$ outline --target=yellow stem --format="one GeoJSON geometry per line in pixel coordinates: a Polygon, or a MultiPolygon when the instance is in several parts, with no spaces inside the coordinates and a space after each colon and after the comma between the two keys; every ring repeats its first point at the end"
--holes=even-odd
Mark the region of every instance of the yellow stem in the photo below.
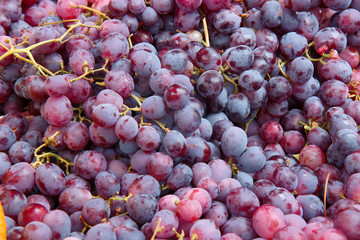
{"type": "Polygon", "coordinates": [[[327,188],[330,175],[330,172],[328,172],[325,182],[324,191],[324,200],[323,198],[324,206],[324,210],[325,208],[324,214],[326,218],[326,204],[327,188]]]}
{"type": "Polygon", "coordinates": [[[202,21],[203,23],[204,32],[205,38],[205,45],[206,47],[210,47],[209,35],[208,30],[206,19],[206,17],[204,17],[202,21]]]}

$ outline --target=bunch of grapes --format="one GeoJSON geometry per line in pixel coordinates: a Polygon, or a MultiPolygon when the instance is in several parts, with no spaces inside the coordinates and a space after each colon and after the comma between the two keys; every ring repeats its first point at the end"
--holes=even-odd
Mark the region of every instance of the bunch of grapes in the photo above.
{"type": "Polygon", "coordinates": [[[6,239],[123,240],[254,240],[258,239],[291,240],[360,239],[360,136],[357,128],[360,123],[360,0],[65,0],[2,0],[0,6],[0,202],[5,214],[6,239]]]}

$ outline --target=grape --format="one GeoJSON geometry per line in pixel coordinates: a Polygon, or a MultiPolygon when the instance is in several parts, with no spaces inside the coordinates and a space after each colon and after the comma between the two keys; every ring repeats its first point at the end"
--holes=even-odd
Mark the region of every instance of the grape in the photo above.
{"type": "Polygon", "coordinates": [[[260,205],[260,203],[256,195],[250,190],[246,188],[241,187],[233,190],[232,190],[226,198],[226,205],[232,215],[236,217],[241,216],[251,218],[255,211],[260,205]]]}
{"type": "Polygon", "coordinates": [[[165,102],[163,98],[159,96],[151,96],[144,100],[143,104],[142,102],[142,106],[141,110],[144,117],[151,119],[158,119],[163,117],[166,113],[165,107],[165,102]]]}
{"type": "Polygon", "coordinates": [[[281,209],[284,214],[296,214],[300,216],[302,216],[303,212],[301,204],[300,204],[290,192],[283,188],[279,187],[277,187],[269,193],[264,202],[266,204],[270,204],[281,209]]]}
{"type": "Polygon", "coordinates": [[[75,74],[80,75],[84,74],[87,70],[92,69],[94,68],[95,64],[95,60],[93,55],[89,50],[83,49],[78,49],[76,50],[71,52],[70,56],[69,57],[69,64],[72,70],[75,74]]]}
{"type": "Polygon", "coordinates": [[[280,49],[282,53],[285,56],[291,60],[292,60],[304,54],[307,47],[307,39],[303,36],[299,34],[294,32],[290,32],[283,35],[280,41],[280,49]]]}
{"type": "Polygon", "coordinates": [[[27,205],[27,201],[26,197],[23,193],[19,191],[14,188],[14,189],[5,190],[5,191],[1,193],[0,198],[0,199],[3,209],[5,215],[12,218],[13,219],[17,220],[17,217],[21,209],[27,205]]]}
{"type": "Polygon", "coordinates": [[[160,185],[158,181],[153,177],[149,175],[141,175],[135,179],[129,186],[128,188],[128,192],[134,194],[132,195],[147,194],[151,195],[157,198],[160,194],[160,185]]]}
{"type": "Polygon", "coordinates": [[[4,174],[2,178],[2,183],[5,184],[11,184],[15,186],[18,190],[26,194],[27,193],[31,191],[35,184],[35,169],[28,163],[24,162],[20,162],[11,166],[4,174]]]}
{"type": "Polygon", "coordinates": [[[254,229],[256,232],[260,237],[269,238],[273,238],[276,231],[286,226],[285,217],[281,210],[278,208],[274,206],[268,204],[264,204],[259,207],[254,213],[254,215],[252,221],[254,229]]]}
{"type": "Polygon", "coordinates": [[[83,189],[78,187],[68,187],[63,190],[59,197],[59,204],[60,208],[67,212],[69,214],[76,212],[81,210],[83,206],[87,201],[91,199],[91,194],[87,189],[83,189]]]}
{"type": "Polygon", "coordinates": [[[81,213],[82,220],[83,219],[87,224],[92,225],[92,226],[102,222],[103,219],[108,219],[110,215],[110,211],[109,207],[106,202],[102,199],[98,198],[93,198],[95,199],[90,199],[84,203],[81,213]]]}
{"type": "Polygon", "coordinates": [[[254,173],[260,170],[264,167],[266,160],[265,154],[264,154],[263,150],[259,147],[254,146],[252,147],[248,147],[241,155],[237,160],[237,167],[241,169],[243,171],[249,173],[254,173]]]}
{"type": "Polygon", "coordinates": [[[128,212],[130,217],[137,222],[141,224],[147,222],[151,221],[151,220],[154,216],[158,210],[158,204],[157,200],[153,196],[146,194],[139,194],[130,198],[126,203],[126,208],[128,212]]]}
{"type": "Polygon", "coordinates": [[[134,52],[131,56],[131,66],[134,72],[136,72],[141,76],[146,77],[150,77],[152,73],[161,68],[161,63],[159,59],[155,53],[147,51],[148,50],[139,50],[134,52]]]}
{"type": "Polygon", "coordinates": [[[288,227],[285,227],[276,231],[273,238],[274,240],[283,239],[292,239],[290,238],[297,239],[307,239],[306,234],[301,230],[296,227],[290,226],[286,226],[288,227]]]}
{"type": "Polygon", "coordinates": [[[155,179],[160,180],[166,180],[171,173],[173,168],[173,162],[172,158],[168,155],[164,153],[153,153],[147,165],[148,170],[150,175],[154,177],[155,179]]]}
{"type": "Polygon", "coordinates": [[[82,149],[88,144],[89,138],[89,133],[88,129],[84,123],[78,122],[70,122],[66,127],[66,128],[64,132],[64,142],[69,149],[74,151],[78,151],[82,149]]]}
{"type": "Polygon", "coordinates": [[[57,97],[56,96],[52,96],[47,99],[47,100],[44,106],[42,115],[45,120],[51,125],[57,127],[62,127],[68,124],[71,120],[73,116],[73,111],[71,103],[69,99],[65,96],[61,96],[57,97]]]}
{"type": "Polygon", "coordinates": [[[102,147],[106,147],[104,148],[110,147],[117,143],[119,140],[114,130],[114,127],[108,127],[110,128],[102,127],[98,126],[96,123],[92,123],[89,128],[89,130],[90,140],[97,146],[102,147]]]}
{"type": "Polygon", "coordinates": [[[225,113],[229,116],[231,120],[238,123],[246,120],[250,113],[250,104],[249,100],[244,93],[238,93],[236,94],[234,93],[228,96],[228,101],[227,105],[225,109],[225,113]]]}
{"type": "Polygon", "coordinates": [[[238,15],[233,11],[226,9],[221,9],[215,16],[214,21],[214,25],[215,29],[221,33],[228,34],[233,32],[240,27],[241,21],[241,17],[238,15]]]}
{"type": "MultiPolygon", "coordinates": [[[[124,99],[128,98],[132,93],[134,89],[134,81],[130,74],[120,69],[116,69],[118,70],[112,70],[107,73],[105,79],[105,85],[108,89],[112,89],[116,92],[124,99]]],[[[121,60],[121,59],[117,61],[117,62],[121,60]]]]}
{"type": "Polygon", "coordinates": [[[86,234],[85,240],[86,239],[104,239],[115,240],[116,238],[116,236],[114,228],[110,225],[106,223],[101,223],[92,227],[86,234]]]}
{"type": "Polygon", "coordinates": [[[155,149],[159,146],[160,142],[160,136],[157,130],[154,128],[150,126],[142,126],[139,130],[138,134],[136,136],[136,142],[139,146],[142,149],[146,151],[150,151],[155,149]]]}
{"type": "Polygon", "coordinates": [[[302,205],[303,211],[303,217],[306,221],[314,217],[318,216],[322,216],[324,213],[324,207],[323,203],[319,198],[314,195],[310,194],[304,194],[296,197],[296,200],[302,205]]]}
{"type": "MultiPolygon", "coordinates": [[[[229,40],[230,42],[230,47],[236,47],[234,46],[244,45],[248,46],[252,49],[254,49],[256,44],[256,37],[255,33],[253,29],[248,27],[239,27],[232,33],[229,40]]],[[[250,9],[248,12],[249,13],[250,9]]]]}
{"type": "Polygon", "coordinates": [[[262,21],[265,26],[270,28],[279,26],[281,23],[283,16],[283,14],[281,6],[279,2],[273,1],[267,1],[262,5],[261,10],[261,17],[262,21]]]}
{"type": "Polygon", "coordinates": [[[126,38],[120,33],[113,32],[105,36],[102,40],[100,46],[100,50],[101,56],[105,59],[109,59],[110,62],[114,62],[118,60],[123,56],[128,54],[129,52],[129,45],[126,38]],[[115,48],[114,50],[113,46],[117,46],[116,50],[115,48]]]}
{"type": "Polygon", "coordinates": [[[222,144],[221,147],[223,152],[228,156],[238,157],[239,156],[244,152],[247,144],[247,139],[246,134],[241,128],[235,127],[231,127],[226,130],[222,136],[221,140],[222,144]]]}
{"type": "MultiPolygon", "coordinates": [[[[102,25],[101,31],[100,32],[100,36],[102,39],[106,37],[109,34],[114,32],[117,32],[121,34],[125,37],[128,38],[130,34],[129,33],[129,29],[127,25],[124,22],[117,19],[111,19],[109,20],[105,20],[102,25]]],[[[110,1],[109,4],[109,10],[112,11],[110,10],[111,2],[113,2],[114,4],[115,1],[110,1]]]]}
{"type": "Polygon", "coordinates": [[[107,163],[105,158],[103,154],[100,153],[93,150],[87,150],[81,152],[77,154],[73,162],[74,162],[74,167],[77,172],[82,177],[85,179],[93,179],[100,172],[106,170],[107,166],[107,163]]]}
{"type": "Polygon", "coordinates": [[[41,165],[36,169],[35,180],[36,185],[40,191],[41,192],[46,195],[50,196],[54,196],[58,195],[62,192],[65,187],[65,173],[56,165],[52,163],[46,163],[41,165]]]}
{"type": "Polygon", "coordinates": [[[350,82],[352,71],[351,67],[346,61],[339,59],[330,59],[321,69],[319,72],[321,77],[324,81],[335,79],[341,81],[346,84],[350,82]]]}
{"type": "Polygon", "coordinates": [[[180,163],[181,164],[178,164],[174,167],[172,172],[168,178],[167,180],[167,184],[171,190],[177,190],[182,187],[186,186],[191,183],[193,176],[193,174],[191,168],[184,164],[180,163]]]}
{"type": "Polygon", "coordinates": [[[343,10],[349,7],[351,3],[352,2],[348,0],[344,1],[339,1],[323,0],[324,5],[329,8],[333,10],[343,10]]]}
{"type": "Polygon", "coordinates": [[[234,233],[239,236],[243,239],[252,239],[258,236],[252,226],[252,222],[251,219],[243,217],[233,217],[228,220],[225,223],[221,228],[221,232],[225,235],[229,233],[234,233]]]}
{"type": "Polygon", "coordinates": [[[220,227],[224,225],[228,218],[228,212],[226,208],[226,205],[222,203],[214,201],[211,206],[208,212],[204,215],[205,219],[207,219],[212,220],[215,224],[216,226],[220,227]]]}
{"type": "Polygon", "coordinates": [[[240,45],[232,48],[231,49],[225,58],[225,62],[229,65],[230,69],[235,72],[239,72],[248,69],[252,64],[254,60],[254,54],[250,47],[244,45],[240,45]]]}
{"type": "MultiPolygon", "coordinates": [[[[17,139],[18,139],[26,132],[27,126],[27,121],[24,115],[20,113],[8,113],[0,119],[0,124],[1,126],[6,125],[11,128],[11,130],[15,132],[16,138],[17,139]]],[[[12,143],[12,138],[13,134],[6,128],[3,130],[5,133],[10,135],[8,141],[5,140],[3,144],[7,144],[12,143]]]]}
{"type": "Polygon", "coordinates": [[[332,49],[336,50],[340,53],[345,49],[347,41],[346,38],[345,34],[338,28],[334,27],[327,27],[322,29],[316,33],[313,39],[315,44],[315,48],[316,52],[320,54],[327,53],[332,49]]]}
{"type": "Polygon", "coordinates": [[[180,49],[174,49],[167,51],[164,55],[161,60],[161,67],[166,68],[173,72],[175,74],[179,74],[185,71],[187,64],[187,57],[184,51],[180,49]]]}
{"type": "Polygon", "coordinates": [[[198,93],[203,97],[209,99],[215,98],[216,97],[220,94],[223,89],[224,80],[222,76],[219,72],[212,70],[211,70],[204,72],[199,78],[196,87],[198,93]]]}
{"type": "Polygon", "coordinates": [[[199,113],[196,109],[189,105],[186,105],[185,107],[175,111],[174,116],[174,120],[178,127],[183,131],[188,132],[192,132],[198,129],[201,123],[201,117],[199,113]]]}
{"type": "Polygon", "coordinates": [[[17,217],[17,221],[19,225],[24,227],[28,224],[34,221],[38,221],[42,222],[45,216],[48,212],[48,210],[42,205],[38,203],[32,203],[28,204],[21,209],[17,217]]]}
{"type": "Polygon", "coordinates": [[[204,219],[200,219],[195,222],[190,229],[189,234],[192,238],[195,236],[197,236],[199,240],[211,239],[212,240],[220,240],[221,234],[214,222],[212,220],[204,219]]]}
{"type": "MultiPolygon", "coordinates": [[[[53,239],[62,239],[70,234],[71,228],[71,222],[70,218],[67,214],[67,213],[61,210],[53,210],[48,212],[45,216],[43,220],[43,223],[50,227],[53,237],[53,239]]],[[[26,226],[25,229],[27,228],[26,226]]]]}
{"type": "Polygon", "coordinates": [[[117,176],[113,173],[107,172],[108,171],[104,171],[99,173],[98,173],[95,178],[95,186],[98,194],[105,199],[111,197],[120,191],[120,181],[117,176]]]}
{"type": "MultiPolygon", "coordinates": [[[[31,222],[25,226],[21,234],[21,239],[33,239],[40,238],[45,240],[46,239],[48,240],[53,239],[53,234],[49,226],[46,224],[40,221],[34,221],[32,222],[31,222]]],[[[54,238],[54,239],[58,239],[56,238],[54,238]]]]}
{"type": "Polygon", "coordinates": [[[59,16],[64,19],[71,19],[75,18],[79,16],[81,12],[81,9],[79,8],[74,8],[70,7],[70,4],[76,6],[80,4],[78,0],[62,0],[58,2],[56,6],[56,11],[59,16]]]}

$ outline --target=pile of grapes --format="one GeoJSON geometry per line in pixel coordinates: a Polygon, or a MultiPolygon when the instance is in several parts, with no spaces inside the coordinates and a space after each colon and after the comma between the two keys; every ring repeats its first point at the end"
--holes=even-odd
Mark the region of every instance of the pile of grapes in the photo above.
{"type": "Polygon", "coordinates": [[[7,239],[124,240],[257,240],[264,239],[287,240],[360,240],[360,137],[357,129],[360,124],[360,0],[67,0],[1,0],[0,7],[0,201],[5,214],[7,239]]]}

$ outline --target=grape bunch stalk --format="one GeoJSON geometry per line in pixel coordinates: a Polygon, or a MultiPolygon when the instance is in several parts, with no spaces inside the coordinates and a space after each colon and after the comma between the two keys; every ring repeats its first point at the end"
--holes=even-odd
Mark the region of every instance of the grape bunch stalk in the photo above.
{"type": "Polygon", "coordinates": [[[291,240],[324,239],[359,240],[360,214],[360,137],[359,133],[360,115],[360,0],[146,0],[3,0],[0,6],[0,211],[0,232],[7,239],[53,239],[76,240],[82,239],[135,240],[175,239],[180,240],[253,240],[258,239],[291,240]]]}

